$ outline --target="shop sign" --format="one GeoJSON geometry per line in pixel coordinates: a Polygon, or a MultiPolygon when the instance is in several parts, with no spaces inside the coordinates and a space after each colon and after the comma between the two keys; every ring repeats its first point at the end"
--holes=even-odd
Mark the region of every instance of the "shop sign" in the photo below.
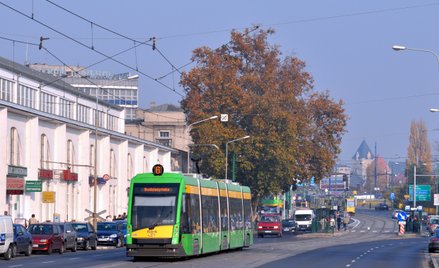
{"type": "Polygon", "coordinates": [[[63,170],[63,179],[66,181],[78,181],[78,174],[76,173],[71,172],[68,168],[67,170],[63,170]]]}
{"type": "Polygon", "coordinates": [[[27,168],[25,167],[16,166],[8,165],[8,176],[15,177],[26,177],[27,175],[27,168]]]}
{"type": "Polygon", "coordinates": [[[25,192],[41,192],[42,190],[42,181],[26,181],[25,184],[25,192]]]}
{"type": "Polygon", "coordinates": [[[24,178],[17,178],[7,177],[6,184],[6,194],[11,195],[22,195],[24,192],[24,178]]]}
{"type": "Polygon", "coordinates": [[[43,191],[42,194],[42,203],[54,203],[55,201],[55,192],[53,191],[43,191]]]}
{"type": "Polygon", "coordinates": [[[53,179],[53,170],[39,169],[38,174],[38,179],[43,180],[47,180],[45,179],[49,180],[53,179]]]}
{"type": "MultiPolygon", "coordinates": [[[[102,185],[106,184],[106,182],[103,177],[98,177],[97,183],[98,185],[102,185]]],[[[89,184],[90,186],[94,186],[95,177],[91,175],[89,177],[89,184]]]]}

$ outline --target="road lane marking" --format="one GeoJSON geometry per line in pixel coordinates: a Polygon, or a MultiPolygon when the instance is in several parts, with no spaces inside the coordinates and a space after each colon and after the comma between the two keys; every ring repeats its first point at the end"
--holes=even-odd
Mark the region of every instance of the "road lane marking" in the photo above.
{"type": "Polygon", "coordinates": [[[44,263],[42,264],[54,263],[56,261],[46,261],[41,263],[44,263]]]}
{"type": "Polygon", "coordinates": [[[347,263],[346,267],[350,267],[352,265],[348,264],[347,263]]]}
{"type": "Polygon", "coordinates": [[[7,266],[12,268],[15,267],[20,267],[24,265],[18,264],[20,265],[15,265],[7,266]]]}
{"type": "Polygon", "coordinates": [[[81,259],[79,257],[75,257],[73,258],[69,258],[69,260],[74,260],[81,259]]]}

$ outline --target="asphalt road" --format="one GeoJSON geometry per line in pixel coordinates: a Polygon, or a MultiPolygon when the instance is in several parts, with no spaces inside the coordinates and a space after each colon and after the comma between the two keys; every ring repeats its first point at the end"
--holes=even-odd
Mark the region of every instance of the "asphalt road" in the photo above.
{"type": "Polygon", "coordinates": [[[255,238],[253,246],[247,249],[216,254],[183,260],[148,259],[138,262],[133,262],[132,258],[125,257],[125,248],[116,249],[112,248],[93,251],[66,252],[63,256],[56,253],[51,255],[41,254],[36,254],[29,257],[20,256],[10,261],[0,260],[0,267],[29,267],[33,268],[44,267],[60,267],[64,268],[97,267],[103,268],[110,267],[201,267],[205,268],[226,267],[306,267],[371,267],[375,268],[386,267],[428,267],[427,260],[428,255],[427,250],[428,237],[399,238],[396,234],[398,226],[390,217],[390,212],[367,210],[359,210],[354,221],[349,226],[348,231],[342,231],[331,234],[284,234],[282,238],[273,237],[255,238]]]}

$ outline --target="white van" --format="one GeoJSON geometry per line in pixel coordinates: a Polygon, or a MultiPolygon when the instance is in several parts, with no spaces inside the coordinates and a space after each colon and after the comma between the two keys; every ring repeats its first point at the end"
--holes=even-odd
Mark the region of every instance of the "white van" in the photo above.
{"type": "Polygon", "coordinates": [[[3,254],[4,258],[4,259],[8,260],[12,258],[14,244],[13,243],[14,236],[13,229],[13,222],[11,217],[9,216],[0,216],[0,254],[3,254]]]}
{"type": "Polygon", "coordinates": [[[302,231],[311,231],[312,224],[312,220],[316,217],[312,209],[297,209],[294,214],[294,218],[296,222],[296,229],[302,231]]]}

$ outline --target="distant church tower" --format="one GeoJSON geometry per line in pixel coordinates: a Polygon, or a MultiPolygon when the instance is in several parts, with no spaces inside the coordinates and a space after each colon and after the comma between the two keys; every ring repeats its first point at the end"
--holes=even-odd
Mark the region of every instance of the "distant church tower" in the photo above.
{"type": "Polygon", "coordinates": [[[351,182],[353,186],[357,185],[362,186],[366,181],[366,170],[369,165],[373,162],[375,157],[374,155],[367,144],[365,140],[363,140],[352,158],[353,159],[352,172],[351,182]]]}

